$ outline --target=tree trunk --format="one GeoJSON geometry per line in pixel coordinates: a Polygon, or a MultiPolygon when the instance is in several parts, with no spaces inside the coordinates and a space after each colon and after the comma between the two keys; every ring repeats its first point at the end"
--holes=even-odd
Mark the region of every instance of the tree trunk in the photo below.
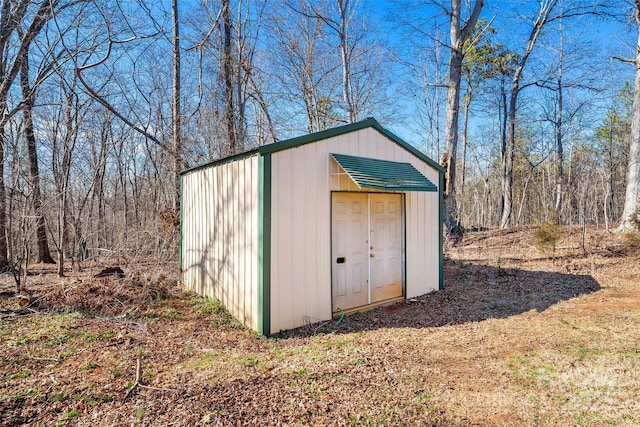
{"type": "Polygon", "coordinates": [[[7,233],[7,206],[4,170],[5,138],[5,127],[15,110],[11,114],[8,110],[7,100],[12,86],[21,68],[21,64],[25,51],[44,25],[52,15],[53,8],[57,5],[58,1],[52,2],[42,2],[34,13],[28,14],[28,1],[20,2],[19,5],[9,1],[1,1],[0,6],[0,111],[0,272],[8,271],[9,267],[7,233]],[[26,18],[32,18],[30,23],[26,18]]]}
{"type": "Polygon", "coordinates": [[[222,62],[224,85],[224,102],[225,106],[224,119],[224,125],[226,126],[228,142],[228,152],[225,154],[235,154],[238,150],[238,143],[235,128],[235,118],[233,88],[233,68],[231,50],[232,35],[231,32],[232,28],[230,18],[230,0],[222,0],[222,7],[223,35],[223,55],[222,62]]]}
{"type": "MultiPolygon", "coordinates": [[[[4,158],[5,152],[4,148],[6,143],[5,138],[5,127],[4,123],[0,123],[0,272],[4,272],[9,271],[7,236],[6,197],[6,189],[4,181],[4,158]]],[[[4,112],[4,108],[0,108],[0,113],[4,112]]]]}
{"type": "Polygon", "coordinates": [[[503,148],[503,153],[501,165],[502,213],[500,223],[500,227],[504,229],[510,226],[512,210],[513,210],[513,166],[515,150],[515,127],[517,98],[519,90],[519,80],[514,78],[512,86],[508,112],[508,122],[506,143],[503,148]]]}
{"type": "MultiPolygon", "coordinates": [[[[260,109],[264,115],[264,116],[269,134],[270,142],[275,142],[278,140],[270,113],[268,105],[264,98],[262,90],[257,84],[253,76],[249,76],[248,82],[253,92],[252,98],[254,98],[260,107],[260,109]]],[[[305,103],[307,102],[305,99],[305,103]]]]}
{"type": "Polygon", "coordinates": [[[526,196],[529,184],[533,181],[534,169],[533,165],[530,165],[529,175],[528,176],[523,187],[522,192],[519,209],[518,208],[518,213],[516,219],[516,224],[519,224],[521,219],[522,214],[526,198],[526,196]]]}
{"type": "Polygon", "coordinates": [[[559,61],[559,65],[557,86],[558,96],[558,109],[555,129],[557,158],[556,185],[556,196],[555,205],[556,221],[560,222],[560,218],[563,199],[564,162],[563,137],[563,72],[564,66],[563,62],[564,56],[564,45],[562,37],[562,27],[560,28],[561,34],[559,61]]]}
{"type": "Polygon", "coordinates": [[[446,164],[446,186],[444,190],[445,194],[445,226],[448,232],[455,234],[461,234],[458,218],[453,217],[457,210],[456,191],[455,187],[456,181],[457,145],[458,139],[460,84],[461,86],[461,70],[463,58],[463,53],[460,49],[452,50],[449,68],[449,82],[447,98],[447,104],[445,130],[445,151],[448,155],[448,161],[446,164]]]}
{"type": "Polygon", "coordinates": [[[526,48],[517,65],[514,72],[509,100],[508,121],[508,127],[505,144],[502,151],[501,168],[502,210],[500,223],[500,227],[504,229],[510,226],[511,218],[513,207],[513,166],[515,150],[515,132],[517,100],[521,89],[520,84],[520,80],[525,66],[542,30],[547,22],[550,15],[556,5],[558,0],[548,0],[542,3],[527,42],[526,48]]]}
{"type": "MultiPolygon", "coordinates": [[[[501,170],[501,180],[504,176],[504,164],[506,152],[507,142],[508,116],[507,98],[506,89],[506,75],[502,74],[500,82],[500,86],[499,113],[501,130],[500,148],[501,170]]],[[[505,194],[503,190],[501,190],[500,197],[500,212],[504,212],[504,202],[505,194]]]]}
{"type": "Polygon", "coordinates": [[[57,273],[59,277],[64,277],[65,252],[68,245],[67,214],[66,189],[66,185],[60,197],[59,201],[58,224],[59,229],[58,238],[58,246],[57,250],[58,260],[57,273]]]}
{"type": "Polygon", "coordinates": [[[172,105],[173,133],[173,162],[174,186],[175,190],[173,200],[173,209],[177,212],[180,206],[180,173],[183,165],[182,158],[181,116],[181,77],[180,40],[179,23],[178,0],[172,0],[171,8],[173,31],[172,37],[173,53],[173,82],[172,93],[173,101],[172,105]]]}
{"type": "Polygon", "coordinates": [[[38,158],[34,130],[32,113],[34,104],[33,100],[35,95],[29,84],[29,75],[28,50],[25,50],[21,65],[20,80],[23,99],[23,125],[24,137],[26,141],[28,153],[32,191],[32,199],[34,214],[36,218],[36,238],[38,251],[36,262],[51,264],[55,263],[50,253],[45,223],[45,219],[42,210],[42,198],[40,186],[38,158]]]}
{"type": "Polygon", "coordinates": [[[357,121],[357,112],[353,106],[351,79],[351,56],[348,42],[347,13],[349,6],[349,0],[337,0],[340,18],[340,27],[338,32],[340,41],[340,45],[342,65],[342,86],[343,100],[345,104],[346,115],[347,123],[352,123],[357,121]]]}
{"type": "Polygon", "coordinates": [[[606,231],[609,231],[609,220],[610,216],[609,203],[609,198],[611,191],[610,180],[606,177],[602,177],[605,196],[603,204],[603,211],[605,226],[606,231]]]}
{"type": "Polygon", "coordinates": [[[75,88],[76,90],[76,80],[66,93],[66,103],[64,115],[64,133],[62,136],[62,146],[61,161],[57,170],[57,176],[55,176],[58,194],[58,243],[57,250],[59,259],[58,260],[57,272],[59,277],[64,277],[65,261],[65,257],[68,250],[69,238],[69,184],[71,173],[72,156],[76,141],[78,129],[78,110],[79,106],[75,103],[76,99],[75,88]]]}
{"type": "Polygon", "coordinates": [[[445,214],[444,222],[448,233],[461,234],[462,231],[459,224],[459,219],[453,216],[457,213],[455,188],[456,180],[457,146],[458,138],[460,90],[462,73],[462,65],[464,58],[463,45],[470,36],[475,26],[484,2],[483,0],[476,0],[470,18],[461,26],[461,14],[462,0],[452,0],[451,5],[450,37],[451,45],[451,51],[449,65],[449,80],[447,96],[447,105],[445,129],[445,151],[448,162],[446,163],[445,214]]]}
{"type": "Polygon", "coordinates": [[[635,79],[635,87],[631,128],[631,136],[628,165],[626,180],[626,186],[624,207],[620,225],[616,230],[620,232],[636,229],[639,219],[638,215],[640,208],[639,202],[640,192],[640,0],[636,0],[636,23],[639,28],[638,33],[638,49],[636,50],[635,65],[636,70],[635,79]]]}
{"type": "Polygon", "coordinates": [[[562,111],[563,107],[563,93],[561,75],[558,81],[558,115],[556,123],[556,129],[557,161],[556,190],[555,210],[557,217],[557,221],[560,221],[560,217],[562,206],[563,196],[564,164],[563,135],[563,115],[562,111]]]}
{"type": "Polygon", "coordinates": [[[466,174],[466,161],[468,142],[468,130],[469,112],[472,95],[472,90],[469,89],[463,100],[463,143],[461,175],[461,182],[460,191],[461,199],[458,204],[458,213],[457,215],[459,223],[461,223],[464,209],[466,174]]]}

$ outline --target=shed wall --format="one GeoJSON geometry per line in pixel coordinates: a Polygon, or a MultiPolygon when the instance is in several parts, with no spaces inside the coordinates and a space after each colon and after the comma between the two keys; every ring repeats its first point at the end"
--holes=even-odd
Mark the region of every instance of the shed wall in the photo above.
{"type": "MultiPolygon", "coordinates": [[[[350,178],[330,175],[330,166],[335,173],[337,166],[329,153],[338,153],[410,163],[434,183],[439,183],[439,172],[371,127],[293,148],[273,153],[272,159],[271,300],[271,333],[331,318],[331,258],[330,223],[331,191],[360,191],[350,178]]],[[[405,195],[406,207],[406,271],[406,287],[405,296],[409,298],[437,290],[439,285],[439,193],[409,192],[405,195]]]]}
{"type": "Polygon", "coordinates": [[[258,329],[258,266],[258,209],[259,181],[258,154],[250,157],[238,159],[221,164],[193,171],[182,176],[182,266],[184,284],[200,294],[219,299],[233,316],[253,329],[258,329]]]}

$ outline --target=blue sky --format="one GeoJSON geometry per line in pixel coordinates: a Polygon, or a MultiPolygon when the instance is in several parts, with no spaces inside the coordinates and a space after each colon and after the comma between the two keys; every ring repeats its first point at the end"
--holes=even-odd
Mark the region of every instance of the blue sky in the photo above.
{"type": "MultiPolygon", "coordinates": [[[[591,114],[604,114],[610,104],[609,99],[627,81],[633,78],[633,67],[610,58],[615,55],[626,56],[633,54],[636,40],[634,27],[625,21],[625,10],[619,9],[619,20],[605,19],[590,15],[568,19],[563,22],[563,33],[568,48],[574,46],[585,59],[573,71],[568,69],[567,74],[587,74],[600,80],[607,90],[589,95],[574,94],[577,96],[593,96],[593,102],[601,111],[594,110],[591,114]]],[[[439,36],[446,38],[448,29],[446,19],[437,7],[417,7],[428,2],[406,1],[354,0],[353,2],[370,23],[371,37],[389,44],[408,63],[424,57],[428,38],[417,32],[406,32],[410,25],[415,25],[427,35],[439,32],[439,36]],[[408,43],[408,35],[413,36],[415,44],[408,43]],[[420,47],[421,37],[425,44],[420,47]]],[[[406,82],[407,71],[389,60],[394,80],[389,90],[396,113],[389,121],[380,120],[402,138],[423,149],[426,138],[431,146],[430,155],[436,157],[439,150],[432,145],[436,142],[432,137],[427,138],[418,117],[425,112],[424,95],[417,86],[407,93],[401,91],[413,82],[406,82]],[[401,82],[397,88],[392,85],[401,82]]],[[[516,53],[522,52],[531,27],[532,19],[538,9],[538,1],[489,1],[485,2],[482,16],[491,21],[497,32],[493,41],[502,44],[516,53]]],[[[554,61],[554,51],[558,45],[558,27],[554,24],[547,28],[534,51],[524,74],[524,81],[529,82],[539,78],[541,72],[554,61]]],[[[471,134],[475,137],[486,131],[493,113],[481,110],[480,104],[472,105],[471,134]]],[[[521,101],[529,109],[542,102],[538,97],[543,92],[533,88],[522,92],[521,101]]],[[[180,2],[182,18],[186,19],[199,2],[189,0],[180,2]]],[[[441,91],[440,109],[443,123],[445,91],[441,91]]],[[[443,73],[447,55],[445,48],[442,52],[443,73]]],[[[163,5],[168,11],[169,1],[163,0],[163,5]]],[[[183,24],[183,32],[188,31],[188,26],[183,24]]],[[[433,64],[424,63],[426,69],[433,64]]],[[[569,4],[569,0],[564,0],[564,5],[569,4]]],[[[446,82],[446,74],[441,77],[446,82]]]]}

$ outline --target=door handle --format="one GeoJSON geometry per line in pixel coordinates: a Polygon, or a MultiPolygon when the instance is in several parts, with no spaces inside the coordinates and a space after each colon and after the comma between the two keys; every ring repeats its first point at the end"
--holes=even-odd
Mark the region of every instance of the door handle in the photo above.
{"type": "Polygon", "coordinates": [[[371,253],[370,256],[370,258],[374,258],[375,256],[375,254],[371,253]]]}
{"type": "Polygon", "coordinates": [[[338,257],[336,260],[337,264],[342,264],[346,262],[346,257],[338,257]]]}

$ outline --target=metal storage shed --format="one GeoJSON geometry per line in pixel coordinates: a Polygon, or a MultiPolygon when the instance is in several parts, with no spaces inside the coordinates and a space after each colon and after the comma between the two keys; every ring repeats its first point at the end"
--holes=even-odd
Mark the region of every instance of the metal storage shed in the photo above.
{"type": "Polygon", "coordinates": [[[443,169],[435,162],[384,128],[373,118],[356,123],[272,144],[186,170],[181,174],[181,267],[184,283],[198,293],[219,299],[235,318],[265,335],[329,319],[337,312],[362,309],[424,294],[443,287],[442,219],[443,211],[443,169]]]}

